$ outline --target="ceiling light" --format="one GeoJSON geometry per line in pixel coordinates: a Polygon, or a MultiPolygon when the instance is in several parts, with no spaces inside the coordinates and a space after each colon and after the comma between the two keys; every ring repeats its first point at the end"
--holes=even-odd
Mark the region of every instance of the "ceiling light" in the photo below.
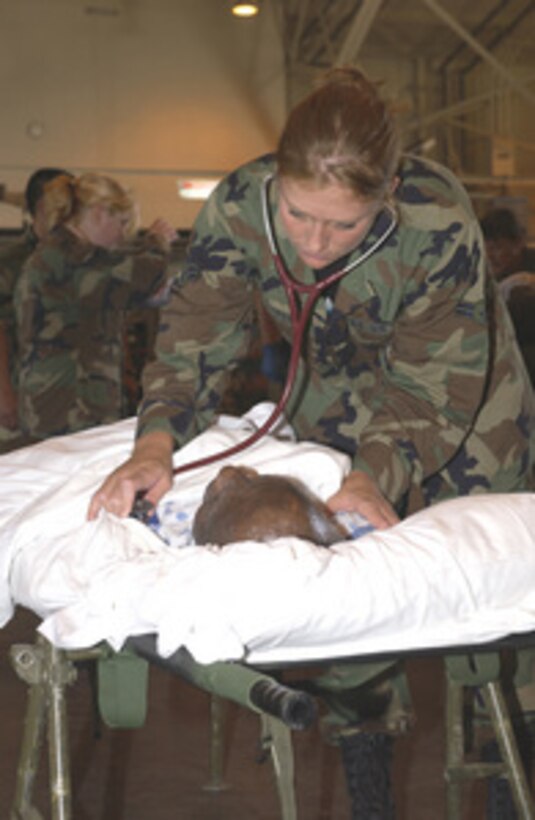
{"type": "Polygon", "coordinates": [[[238,2],[233,2],[232,8],[232,12],[235,16],[244,17],[251,17],[256,15],[259,11],[259,6],[258,2],[238,2]]]}
{"type": "Polygon", "coordinates": [[[222,178],[207,178],[203,177],[195,178],[182,178],[177,180],[177,187],[179,197],[184,199],[201,200],[207,199],[220,180],[222,178]]]}

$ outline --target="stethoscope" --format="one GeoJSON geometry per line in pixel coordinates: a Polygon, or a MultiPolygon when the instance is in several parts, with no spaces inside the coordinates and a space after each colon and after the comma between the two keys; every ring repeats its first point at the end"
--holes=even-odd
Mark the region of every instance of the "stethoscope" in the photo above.
{"type": "MultiPolygon", "coordinates": [[[[262,198],[262,215],[271,257],[283,286],[290,310],[290,317],[292,328],[292,348],[284,385],[279,400],[266,420],[250,435],[238,443],[210,455],[182,464],[174,468],[172,474],[174,476],[204,467],[235,455],[250,447],[269,433],[281,416],[294,387],[306,330],[312,311],[321,294],[353,270],[361,265],[383,246],[399,224],[393,207],[386,206],[390,215],[390,222],[373,244],[356,259],[323,279],[310,284],[297,281],[288,271],[277,246],[269,202],[269,189],[275,174],[269,174],[263,181],[261,194],[262,198]],[[300,296],[305,297],[300,304],[300,296]]],[[[130,515],[148,523],[154,507],[142,495],[138,495],[130,515]]]]}
{"type": "MultiPolygon", "coordinates": [[[[295,383],[306,329],[313,309],[318,299],[325,291],[363,263],[384,245],[397,226],[397,217],[393,207],[386,206],[391,218],[387,227],[371,246],[355,260],[321,280],[308,284],[297,281],[288,271],[277,247],[269,202],[269,187],[275,176],[271,173],[263,181],[261,194],[263,221],[270,250],[271,257],[285,292],[289,307],[292,330],[292,344],[285,382],[279,400],[267,419],[250,435],[240,442],[221,451],[175,467],[172,472],[173,476],[206,466],[235,455],[248,448],[269,433],[281,416],[288,402],[295,383]],[[300,296],[305,297],[300,305],[300,296]]],[[[145,517],[147,509],[142,510],[144,499],[137,499],[133,513],[134,517],[145,517]]]]}
{"type": "Polygon", "coordinates": [[[219,460],[236,454],[251,446],[268,433],[279,419],[288,402],[295,383],[305,332],[313,309],[319,297],[334,284],[338,282],[351,271],[362,264],[384,245],[397,226],[397,218],[393,208],[387,205],[391,220],[387,227],[371,246],[355,260],[321,280],[308,284],[297,281],[288,271],[276,244],[275,235],[269,203],[269,190],[275,174],[270,174],[263,181],[261,194],[263,221],[270,249],[270,254],[285,291],[289,307],[292,330],[292,347],[284,386],[277,404],[265,422],[243,441],[221,451],[177,467],[172,471],[174,475],[214,463],[219,460]],[[300,308],[299,296],[305,297],[300,308]]]}

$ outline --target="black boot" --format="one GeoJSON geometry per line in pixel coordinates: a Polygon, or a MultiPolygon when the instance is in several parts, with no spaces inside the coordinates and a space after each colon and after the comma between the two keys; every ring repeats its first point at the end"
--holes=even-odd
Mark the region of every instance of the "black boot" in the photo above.
{"type": "Polygon", "coordinates": [[[339,740],[343,763],[351,804],[351,820],[393,820],[395,816],[395,809],[391,786],[391,771],[394,737],[385,733],[358,732],[341,734],[339,740]]]}

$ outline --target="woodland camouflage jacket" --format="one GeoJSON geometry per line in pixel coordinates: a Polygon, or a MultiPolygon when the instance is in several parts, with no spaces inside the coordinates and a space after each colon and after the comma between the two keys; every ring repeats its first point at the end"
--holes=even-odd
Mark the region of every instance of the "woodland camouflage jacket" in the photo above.
{"type": "Polygon", "coordinates": [[[19,237],[8,241],[0,247],[0,324],[5,332],[9,350],[9,364],[15,378],[17,360],[16,351],[16,339],[14,299],[15,286],[24,264],[36,247],[37,240],[31,229],[27,228],[19,237]]]}
{"type": "MultiPolygon", "coordinates": [[[[406,156],[400,167],[400,184],[396,192],[398,225],[379,249],[344,277],[334,292],[317,301],[309,326],[298,379],[286,412],[299,437],[325,443],[352,455],[355,468],[369,472],[402,514],[447,497],[485,491],[504,492],[526,488],[532,461],[529,451],[533,433],[533,397],[507,312],[486,272],[482,235],[467,195],[452,173],[435,164],[406,156]]],[[[253,291],[258,288],[263,304],[286,339],[293,339],[287,299],[271,255],[262,208],[262,189],[275,170],[273,157],[264,157],[233,172],[218,187],[196,220],[187,260],[174,283],[171,300],[163,312],[156,361],[146,369],[138,434],[155,429],[171,430],[179,446],[210,424],[219,402],[225,372],[246,353],[253,320],[253,291]]],[[[300,262],[282,227],[278,214],[277,180],[275,176],[266,188],[276,245],[287,270],[302,282],[314,282],[314,273],[300,262]]],[[[392,216],[383,211],[349,261],[361,256],[383,233],[392,216]]]]}
{"type": "Polygon", "coordinates": [[[119,419],[123,414],[123,397],[124,312],[142,305],[165,284],[167,255],[156,238],[149,235],[123,252],[111,252],[82,241],[66,228],[60,227],[38,246],[26,263],[15,288],[15,302],[19,364],[19,392],[20,424],[25,433],[37,438],[67,433],[119,419]]]}

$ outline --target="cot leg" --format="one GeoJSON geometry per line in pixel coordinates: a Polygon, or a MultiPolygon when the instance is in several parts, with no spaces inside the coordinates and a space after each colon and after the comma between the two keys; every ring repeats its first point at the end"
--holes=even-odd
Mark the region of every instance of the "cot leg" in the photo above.
{"type": "Polygon", "coordinates": [[[535,816],[535,805],[531,796],[519,753],[501,684],[498,678],[499,667],[497,659],[481,657],[479,669],[473,659],[463,667],[464,658],[447,658],[448,675],[447,688],[446,766],[447,800],[447,820],[461,820],[461,789],[464,782],[479,778],[502,777],[508,781],[519,820],[533,820],[535,816]],[[500,749],[502,760],[495,762],[465,762],[464,710],[464,686],[480,686],[498,745],[500,749]]]}
{"type": "Polygon", "coordinates": [[[465,747],[464,719],[463,714],[463,686],[449,680],[447,684],[446,702],[446,807],[448,820],[461,820],[461,812],[462,782],[455,774],[461,771],[464,759],[465,747]]]}
{"type": "Polygon", "coordinates": [[[71,796],[65,691],[65,685],[71,681],[73,666],[67,659],[64,653],[46,642],[44,649],[49,673],[48,684],[48,730],[49,752],[49,770],[52,820],[70,820],[71,814],[71,796]]]}
{"type": "Polygon", "coordinates": [[[48,737],[50,786],[51,792],[51,820],[70,820],[71,810],[66,721],[65,687],[76,678],[76,670],[64,652],[55,648],[43,638],[39,638],[35,646],[17,645],[11,648],[11,659],[18,676],[30,685],[21,751],[18,764],[15,796],[11,814],[13,820],[40,820],[41,815],[30,803],[46,727],[48,737]]]}
{"type": "Polygon", "coordinates": [[[209,769],[210,776],[208,783],[204,786],[205,790],[212,791],[220,791],[227,788],[223,778],[224,760],[224,714],[225,710],[222,698],[212,694],[210,697],[210,740],[209,769]]]}
{"type": "Polygon", "coordinates": [[[261,714],[262,748],[269,751],[274,771],[281,812],[281,820],[297,820],[297,813],[294,784],[294,760],[291,733],[290,729],[281,721],[266,714],[261,714]]]}
{"type": "Polygon", "coordinates": [[[31,805],[34,784],[39,761],[39,757],[43,741],[46,712],[46,698],[43,685],[36,684],[31,686],[28,692],[27,708],[24,723],[23,736],[17,769],[15,793],[10,820],[27,820],[27,818],[40,818],[39,814],[31,805]]]}
{"type": "Polygon", "coordinates": [[[535,816],[535,806],[529,788],[511,723],[501,685],[495,681],[485,685],[483,692],[500,750],[503,762],[504,775],[508,779],[514,804],[517,811],[519,820],[532,820],[535,816]]]}

